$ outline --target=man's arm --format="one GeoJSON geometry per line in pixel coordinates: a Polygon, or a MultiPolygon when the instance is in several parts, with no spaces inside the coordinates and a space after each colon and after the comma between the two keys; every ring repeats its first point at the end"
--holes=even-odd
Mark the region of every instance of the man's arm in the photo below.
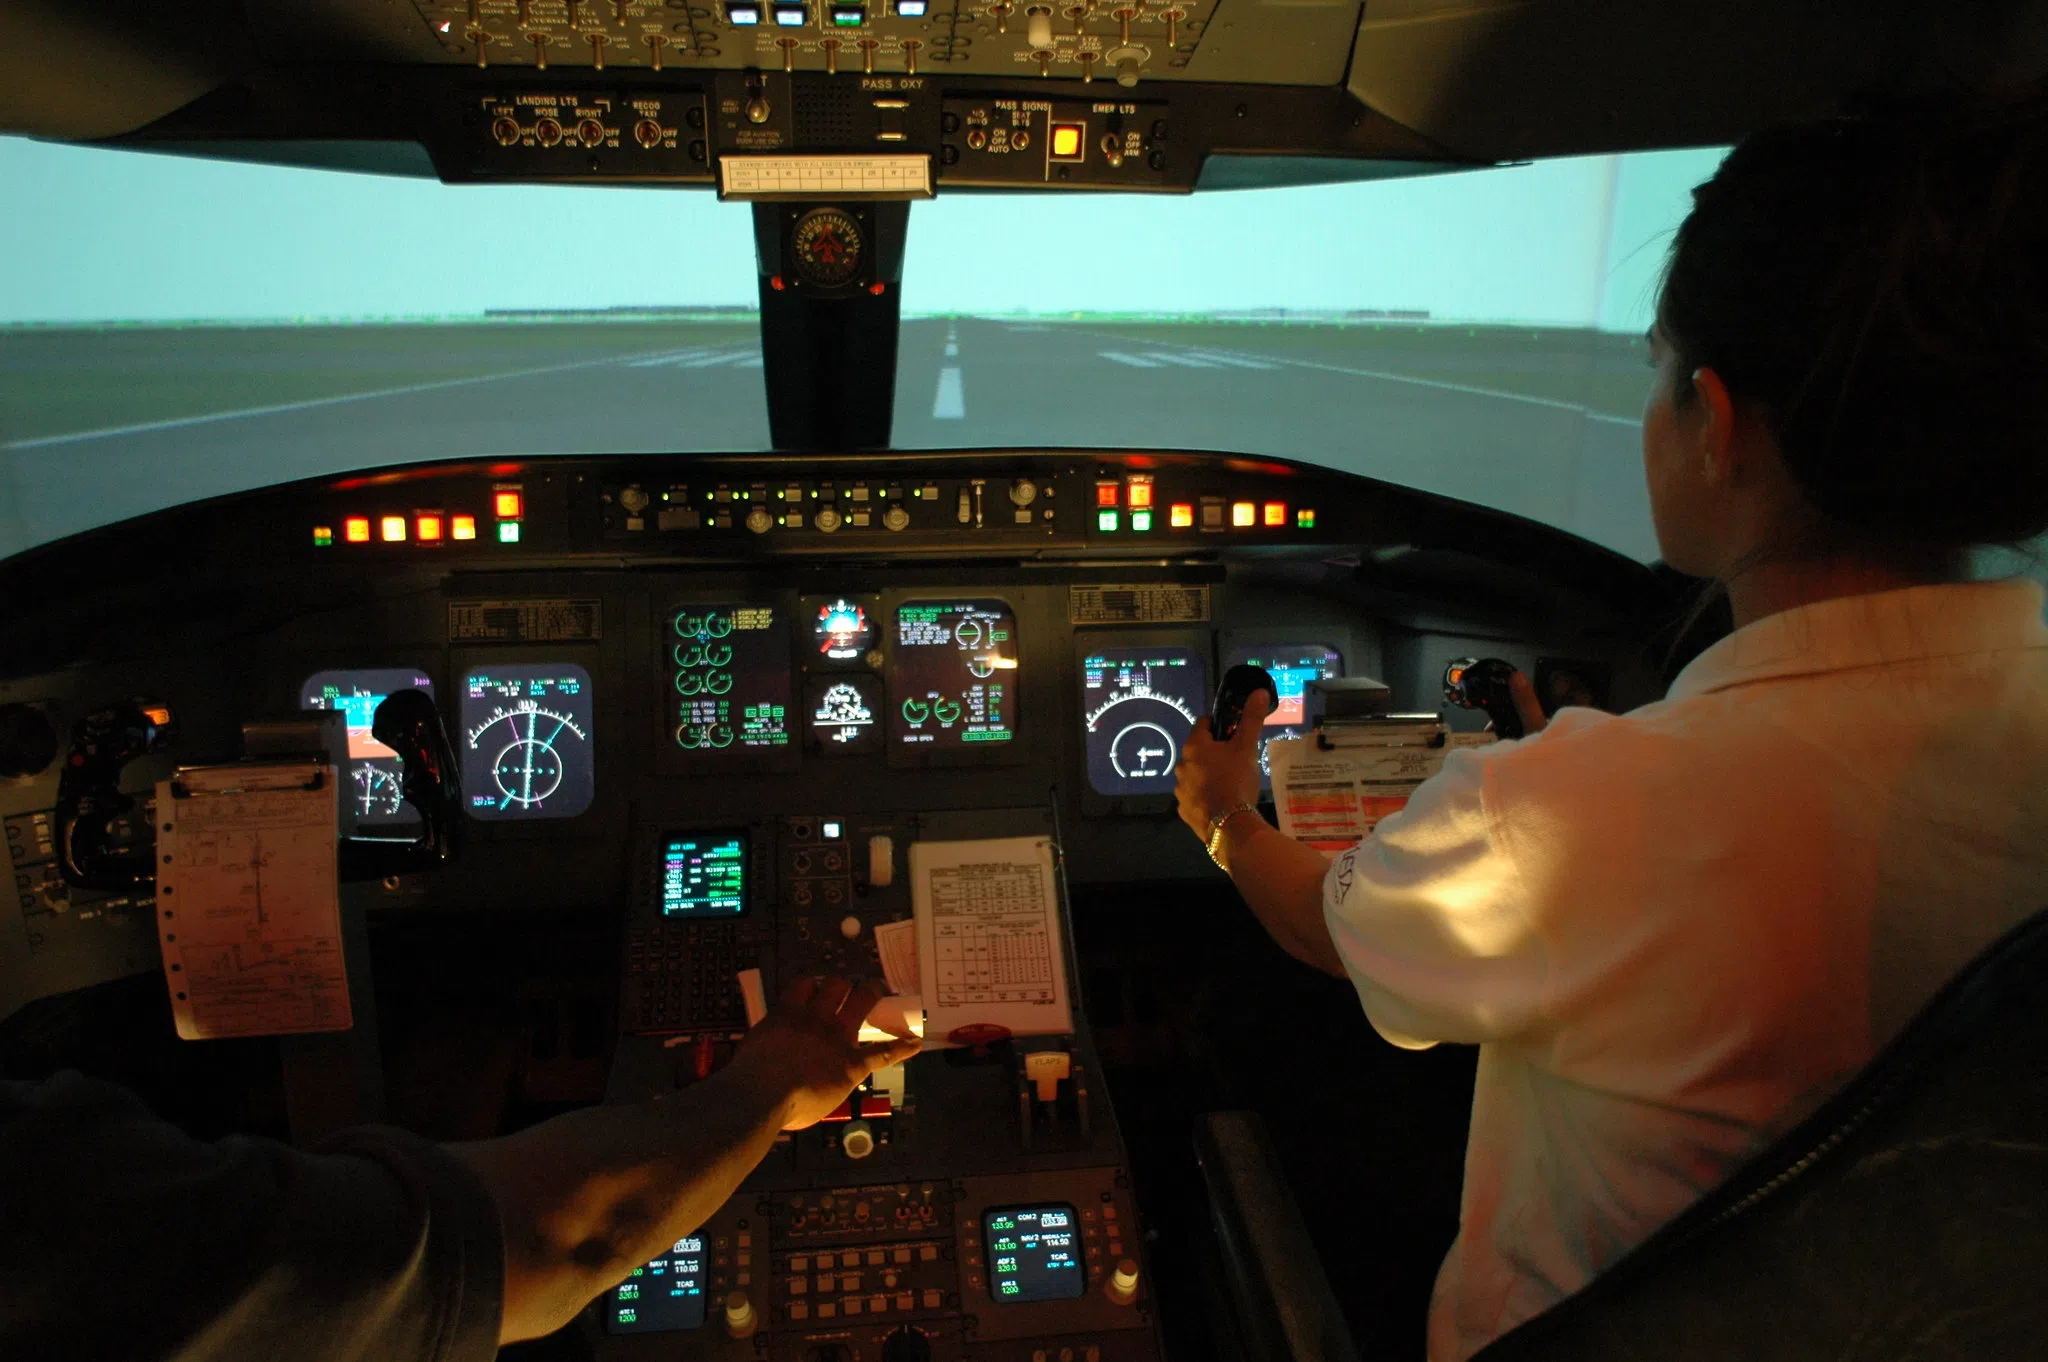
{"type": "Polygon", "coordinates": [[[915,1039],[860,1046],[857,1029],[883,994],[874,985],[804,978],[795,982],[726,1068],[673,1096],[629,1106],[584,1109],[558,1117],[511,1136],[454,1147],[482,1179],[499,1207],[504,1232],[505,1274],[501,1343],[542,1336],[568,1323],[588,1302],[706,1221],[766,1155],[779,1131],[811,1125],[838,1106],[870,1071],[906,1060],[920,1048],[915,1039]]]}
{"type": "MultiPolygon", "coordinates": [[[[1347,974],[1323,918],[1323,879],[1330,863],[1321,853],[1281,834],[1253,810],[1231,815],[1223,826],[1218,858],[1260,922],[1283,949],[1318,970],[1341,978],[1347,974]]],[[[1213,821],[1238,805],[1255,805],[1261,790],[1257,754],[1263,723],[1272,706],[1265,692],[1255,692],[1247,702],[1238,730],[1228,742],[1217,742],[1210,734],[1207,718],[1197,720],[1177,765],[1176,790],[1180,816],[1206,847],[1213,821]]]]}

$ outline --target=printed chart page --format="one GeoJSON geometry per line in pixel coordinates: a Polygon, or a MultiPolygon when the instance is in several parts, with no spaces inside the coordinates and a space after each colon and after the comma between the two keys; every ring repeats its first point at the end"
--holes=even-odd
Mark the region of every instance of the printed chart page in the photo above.
{"type": "Polygon", "coordinates": [[[353,1024],[339,917],[335,768],[302,764],[282,767],[238,766],[186,770],[158,786],[159,839],[158,930],[178,1034],[185,1040],[346,1030],[353,1024]]]}
{"type": "Polygon", "coordinates": [[[998,1026],[1017,1036],[1064,1034],[1074,1029],[1059,918],[1057,881],[1051,840],[1042,836],[987,840],[918,842],[910,848],[913,905],[927,1044],[940,1044],[963,1026],[998,1026]]]}

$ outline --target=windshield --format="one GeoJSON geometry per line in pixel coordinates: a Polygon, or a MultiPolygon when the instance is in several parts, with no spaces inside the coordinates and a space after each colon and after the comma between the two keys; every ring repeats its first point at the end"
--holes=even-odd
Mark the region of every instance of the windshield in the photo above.
{"type": "MultiPolygon", "coordinates": [[[[0,140],[0,175],[11,209],[0,221],[0,555],[171,504],[351,468],[455,457],[568,453],[757,451],[768,448],[750,212],[702,193],[656,189],[481,187],[0,140]]],[[[1172,197],[1074,195],[951,197],[914,206],[906,262],[893,443],[904,450],[989,445],[1195,448],[1287,457],[1437,492],[1539,519],[1647,561],[1656,555],[1640,468],[1639,419],[1650,378],[1643,336],[1668,237],[1720,151],[1574,159],[1408,180],[1172,197]]]]}

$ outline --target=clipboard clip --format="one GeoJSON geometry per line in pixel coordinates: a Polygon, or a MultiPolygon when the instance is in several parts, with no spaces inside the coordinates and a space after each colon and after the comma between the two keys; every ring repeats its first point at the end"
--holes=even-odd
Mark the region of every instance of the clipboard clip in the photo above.
{"type": "Polygon", "coordinates": [[[178,726],[173,710],[160,702],[138,698],[100,708],[77,720],[61,772],[55,812],[59,872],[70,887],[123,893],[154,883],[154,840],[149,807],[119,789],[121,770],[134,759],[163,752],[175,739],[178,726]]]}

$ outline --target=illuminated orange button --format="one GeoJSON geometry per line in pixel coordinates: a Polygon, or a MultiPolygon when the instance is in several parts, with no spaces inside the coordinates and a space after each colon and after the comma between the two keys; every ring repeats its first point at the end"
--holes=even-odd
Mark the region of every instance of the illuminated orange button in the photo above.
{"type": "Polygon", "coordinates": [[[402,542],[406,539],[407,531],[406,517],[401,516],[384,516],[380,522],[380,536],[384,542],[402,542]]]}
{"type": "Polygon", "coordinates": [[[1281,527],[1285,525],[1287,520],[1287,508],[1285,504],[1280,502],[1266,502],[1263,507],[1263,525],[1270,527],[1281,527]]]}
{"type": "Polygon", "coordinates": [[[424,542],[440,541],[443,536],[443,518],[437,514],[420,514],[415,517],[415,534],[417,539],[424,542]]]}
{"type": "Polygon", "coordinates": [[[368,543],[371,538],[371,529],[368,517],[347,517],[344,522],[344,537],[347,543],[368,543]]]}
{"type": "Polygon", "coordinates": [[[1238,502],[1232,504],[1232,527],[1249,527],[1255,525],[1257,508],[1253,502],[1238,502]]]}
{"type": "Polygon", "coordinates": [[[1104,482],[1097,483],[1097,507],[1112,508],[1119,506],[1119,498],[1120,488],[1118,482],[1104,482]]]}
{"type": "Polygon", "coordinates": [[[1172,528],[1188,528],[1193,526],[1194,520],[1194,509],[1192,504],[1176,503],[1170,507],[1170,523],[1172,528]]]}
{"type": "Polygon", "coordinates": [[[1056,159],[1076,159],[1082,154],[1083,127],[1075,125],[1058,124],[1053,126],[1051,133],[1051,156],[1056,159]]]}
{"type": "Polygon", "coordinates": [[[476,522],[474,516],[459,514],[451,517],[451,538],[455,540],[474,540],[476,536],[476,522]]]}
{"type": "Polygon", "coordinates": [[[1133,509],[1149,509],[1153,504],[1152,494],[1154,489],[1149,481],[1131,480],[1128,489],[1128,505],[1133,509]]]}
{"type": "Polygon", "coordinates": [[[500,519],[519,519],[523,513],[523,498],[521,492],[500,490],[494,494],[494,505],[495,515],[500,519]]]}

